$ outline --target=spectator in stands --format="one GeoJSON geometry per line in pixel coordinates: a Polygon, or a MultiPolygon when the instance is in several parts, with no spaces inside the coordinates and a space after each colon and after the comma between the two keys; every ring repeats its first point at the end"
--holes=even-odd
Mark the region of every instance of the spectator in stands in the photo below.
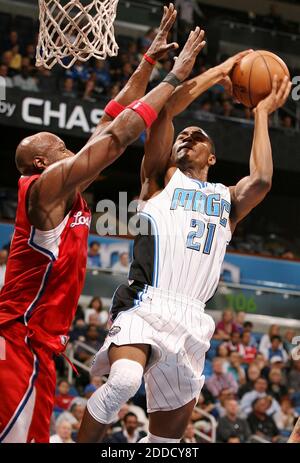
{"type": "Polygon", "coordinates": [[[59,381],[57,389],[58,389],[57,394],[56,392],[54,406],[56,411],[66,410],[68,409],[71,402],[74,398],[74,396],[69,393],[70,389],[70,386],[67,380],[63,379],[59,381]]]}
{"type": "Polygon", "coordinates": [[[62,97],[69,98],[76,98],[77,96],[75,89],[75,84],[74,80],[70,77],[69,77],[65,79],[63,85],[62,94],[61,92],[62,97]]]}
{"type": "Polygon", "coordinates": [[[67,422],[70,424],[72,433],[77,433],[80,427],[83,416],[84,415],[85,405],[84,406],[85,401],[81,400],[81,402],[77,402],[78,398],[74,398],[73,403],[71,403],[68,411],[65,411],[61,414],[59,416],[56,421],[57,425],[61,423],[62,422],[67,422]]]}
{"type": "Polygon", "coordinates": [[[105,327],[107,323],[108,319],[108,311],[103,308],[102,299],[97,296],[93,297],[89,304],[88,308],[85,311],[85,320],[86,324],[90,324],[90,316],[92,315],[96,315],[99,323],[98,326],[105,327]]]}
{"type": "Polygon", "coordinates": [[[260,376],[261,371],[256,362],[250,364],[246,372],[246,383],[239,388],[238,395],[239,398],[243,398],[241,397],[248,392],[252,391],[254,388],[254,384],[255,382],[260,376]]]}
{"type": "MultiPolygon", "coordinates": [[[[86,334],[84,342],[87,346],[91,348],[96,352],[101,348],[105,339],[107,333],[104,329],[100,329],[93,325],[89,325],[86,334]]],[[[94,355],[93,353],[81,346],[77,348],[75,355],[78,360],[89,365],[91,362],[94,355]]]]}
{"type": "Polygon", "coordinates": [[[253,327],[253,323],[249,321],[245,321],[243,325],[243,331],[246,331],[250,333],[250,345],[256,347],[257,347],[257,343],[255,338],[253,334],[252,335],[253,327]]]}
{"type": "Polygon", "coordinates": [[[30,71],[29,66],[25,65],[23,65],[21,69],[21,72],[13,77],[13,80],[14,86],[19,88],[24,91],[31,92],[38,92],[39,90],[36,78],[35,78],[30,75],[30,71]]]}
{"type": "Polygon", "coordinates": [[[16,46],[20,46],[19,36],[17,31],[15,30],[11,30],[8,35],[8,36],[3,42],[3,44],[2,49],[5,51],[9,51],[16,46]]]}
{"type": "Polygon", "coordinates": [[[222,442],[227,442],[229,438],[233,436],[239,438],[241,443],[246,443],[251,433],[248,424],[246,420],[238,417],[239,407],[238,402],[233,399],[227,399],[224,405],[226,412],[225,416],[221,418],[218,423],[217,432],[217,441],[222,442]]]}
{"type": "Polygon", "coordinates": [[[247,420],[252,434],[259,436],[266,440],[273,442],[277,442],[279,439],[279,431],[273,419],[267,412],[270,406],[270,399],[267,397],[262,397],[254,400],[252,404],[252,411],[249,415],[247,420]]]}
{"type": "Polygon", "coordinates": [[[300,359],[298,360],[293,360],[292,363],[292,367],[288,375],[288,385],[290,392],[295,392],[299,393],[300,391],[300,359]]]}
{"type": "Polygon", "coordinates": [[[75,322],[77,322],[81,320],[83,323],[84,324],[80,323],[79,325],[76,326],[84,326],[85,314],[85,313],[81,305],[78,305],[77,308],[75,316],[75,322]]]}
{"type": "Polygon", "coordinates": [[[230,309],[226,309],[225,311],[224,309],[222,316],[222,320],[217,324],[216,329],[214,336],[215,339],[225,340],[229,340],[232,333],[235,332],[239,332],[238,328],[235,322],[234,321],[234,315],[232,310],[230,309]]]}
{"type": "Polygon", "coordinates": [[[193,422],[190,422],[187,426],[184,433],[181,443],[195,443],[199,442],[199,438],[198,440],[195,433],[195,428],[193,422]]]}
{"type": "Polygon", "coordinates": [[[234,352],[234,351],[230,353],[229,360],[229,365],[226,372],[232,374],[235,380],[240,386],[246,383],[246,376],[245,371],[241,364],[242,364],[242,359],[239,353],[240,352],[234,352]]]}
{"type": "Polygon", "coordinates": [[[263,354],[259,352],[257,352],[255,362],[258,366],[259,367],[261,372],[261,376],[267,379],[268,378],[269,368],[269,363],[263,354]]]}
{"type": "Polygon", "coordinates": [[[271,361],[272,357],[281,358],[284,363],[288,360],[288,356],[282,345],[282,338],[277,335],[273,335],[271,339],[271,345],[267,352],[263,352],[263,353],[267,359],[267,360],[271,361]]]}
{"type": "Polygon", "coordinates": [[[72,431],[71,424],[67,421],[63,420],[65,421],[60,421],[56,426],[56,434],[51,436],[50,439],[50,443],[56,443],[54,444],[61,443],[65,443],[63,444],[70,443],[74,443],[71,436],[72,431]]]}
{"type": "Polygon", "coordinates": [[[271,346],[271,337],[275,335],[279,335],[280,333],[280,328],[278,325],[274,324],[270,326],[268,333],[263,335],[260,341],[259,348],[259,352],[263,353],[267,359],[267,355],[266,354],[271,346]]]}
{"type": "Polygon", "coordinates": [[[124,416],[123,423],[123,427],[122,431],[114,433],[108,438],[106,442],[111,443],[136,443],[146,435],[146,433],[138,431],[138,423],[137,416],[133,413],[129,412],[124,416]]]}
{"type": "Polygon", "coordinates": [[[78,82],[83,83],[87,81],[90,77],[90,72],[86,64],[78,60],[71,68],[66,71],[66,77],[69,77],[78,82]]]}
{"type": "Polygon", "coordinates": [[[102,267],[101,254],[101,247],[100,243],[96,241],[92,241],[89,246],[87,262],[88,267],[95,267],[100,268],[102,267]]]}
{"type": "MultiPolygon", "coordinates": [[[[253,401],[259,398],[263,398],[267,396],[267,392],[268,384],[266,379],[260,377],[255,381],[254,386],[254,390],[250,391],[243,395],[240,403],[242,412],[247,416],[251,413],[253,401]]],[[[271,415],[280,409],[278,402],[274,398],[270,398],[271,401],[268,407],[268,414],[271,415]]]]}
{"type": "Polygon", "coordinates": [[[35,66],[36,58],[36,48],[34,44],[32,43],[28,43],[25,50],[24,56],[28,58],[30,62],[30,64],[33,68],[35,66]]]}
{"type": "Polygon", "coordinates": [[[12,78],[8,75],[8,66],[4,64],[1,64],[0,67],[0,77],[4,79],[5,81],[5,86],[7,89],[13,87],[13,82],[12,78]]]}
{"type": "Polygon", "coordinates": [[[13,71],[10,66],[11,60],[12,62],[13,55],[11,51],[5,51],[2,55],[1,59],[1,63],[7,66],[8,70],[8,75],[11,77],[15,75],[17,73],[13,72],[13,71]]]}
{"type": "Polygon", "coordinates": [[[275,367],[270,369],[269,376],[269,384],[268,391],[272,397],[273,397],[280,403],[282,398],[286,396],[288,393],[287,387],[286,386],[282,384],[283,379],[281,370],[275,367]]]}
{"type": "MultiPolygon", "coordinates": [[[[216,400],[215,399],[208,389],[205,383],[204,385],[198,399],[197,406],[197,408],[199,408],[207,412],[207,413],[211,413],[214,408],[215,408],[215,404],[216,400]]],[[[199,412],[194,409],[192,415],[192,420],[193,422],[198,420],[201,415],[201,413],[199,416],[199,412]]]]}
{"type": "MultiPolygon", "coordinates": [[[[290,129],[294,127],[293,119],[291,116],[286,114],[286,115],[283,116],[281,120],[281,126],[286,129],[290,129]]],[[[282,258],[287,259],[294,259],[295,257],[293,253],[286,251],[281,256],[282,258]]]]}
{"type": "Polygon", "coordinates": [[[10,67],[13,71],[18,72],[21,70],[22,64],[22,57],[20,53],[19,52],[19,45],[16,45],[10,50],[12,54],[12,58],[10,62],[10,67]]]}
{"type": "Polygon", "coordinates": [[[295,330],[291,329],[287,329],[284,334],[283,345],[284,348],[287,353],[290,354],[295,347],[296,346],[293,342],[293,340],[296,335],[296,334],[295,330]]]}
{"type": "Polygon", "coordinates": [[[229,351],[227,345],[228,344],[224,342],[220,344],[219,344],[218,348],[217,346],[216,356],[222,359],[223,361],[223,369],[224,373],[226,373],[230,365],[229,358],[229,351]]]}
{"type": "Polygon", "coordinates": [[[1,249],[0,252],[0,290],[4,284],[6,268],[7,261],[8,257],[8,253],[6,249],[1,249]]]}
{"type": "Polygon", "coordinates": [[[122,431],[124,416],[130,412],[129,405],[128,403],[124,403],[126,404],[122,405],[121,409],[119,410],[117,420],[113,423],[111,425],[111,433],[115,433],[121,431],[122,431]]]}
{"type": "Polygon", "coordinates": [[[245,320],[245,312],[241,311],[238,311],[235,318],[235,322],[240,333],[241,334],[242,334],[244,330],[244,325],[243,327],[245,320]]]}
{"type": "Polygon", "coordinates": [[[88,101],[92,103],[96,102],[96,96],[97,96],[95,80],[95,76],[91,76],[89,80],[85,83],[85,87],[83,95],[83,100],[88,101]]]}
{"type": "Polygon", "coordinates": [[[230,339],[227,343],[227,347],[229,352],[238,352],[239,348],[240,340],[240,333],[239,331],[235,331],[231,333],[230,339]]]}
{"type": "Polygon", "coordinates": [[[122,252],[119,257],[119,261],[118,261],[112,266],[112,270],[117,273],[121,273],[128,274],[130,266],[129,261],[129,254],[126,252],[122,252]]]}
{"type": "Polygon", "coordinates": [[[287,396],[281,399],[280,406],[280,410],[275,413],[273,417],[277,427],[281,432],[283,434],[289,436],[299,415],[298,414],[293,407],[291,399],[287,396]]]}
{"type": "Polygon", "coordinates": [[[109,71],[109,65],[107,61],[101,60],[96,60],[95,63],[95,67],[94,71],[97,85],[102,87],[106,89],[111,85],[111,75],[109,71]]]}
{"type": "Polygon", "coordinates": [[[248,331],[244,331],[241,337],[241,342],[239,345],[239,349],[238,351],[242,359],[242,363],[246,365],[248,365],[254,361],[255,360],[257,351],[255,347],[251,345],[251,333],[248,331]]]}
{"type": "Polygon", "coordinates": [[[233,389],[225,388],[221,390],[216,402],[215,407],[212,412],[212,414],[218,418],[218,419],[224,417],[226,414],[225,404],[227,400],[231,400],[235,399],[235,395],[232,390],[233,389]]]}
{"type": "Polygon", "coordinates": [[[213,359],[213,374],[207,381],[207,387],[214,397],[218,397],[221,391],[226,388],[230,389],[234,393],[236,393],[238,389],[238,385],[231,373],[223,373],[223,360],[217,357],[213,359]]]}

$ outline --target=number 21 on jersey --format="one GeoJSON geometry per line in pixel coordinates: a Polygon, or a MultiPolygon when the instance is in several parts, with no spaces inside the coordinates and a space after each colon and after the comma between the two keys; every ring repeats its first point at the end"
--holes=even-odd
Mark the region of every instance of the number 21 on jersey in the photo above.
{"type": "Polygon", "coordinates": [[[210,254],[211,249],[214,237],[216,226],[216,224],[210,223],[205,224],[204,222],[200,220],[192,219],[190,224],[191,228],[196,229],[190,232],[187,237],[187,248],[198,251],[202,250],[201,249],[201,244],[196,239],[202,239],[205,234],[206,234],[203,250],[202,252],[205,254],[210,254]]]}

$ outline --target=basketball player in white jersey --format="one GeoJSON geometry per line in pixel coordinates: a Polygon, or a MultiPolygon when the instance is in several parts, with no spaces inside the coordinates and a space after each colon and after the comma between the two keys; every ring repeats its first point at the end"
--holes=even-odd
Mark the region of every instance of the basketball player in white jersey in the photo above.
{"type": "Polygon", "coordinates": [[[213,319],[204,312],[205,304],[213,295],[217,287],[227,245],[238,222],[262,201],[271,187],[273,169],[271,148],[268,130],[268,116],[284,104],[290,91],[291,85],[287,78],[279,85],[275,76],[271,94],[257,105],[254,111],[255,125],[249,175],[231,187],[208,182],[208,170],[216,161],[214,145],[209,136],[199,127],[188,127],[180,133],[173,146],[173,118],[209,87],[225,78],[228,84],[228,75],[233,67],[248,51],[232,57],[224,63],[189,81],[177,88],[151,129],[146,144],[141,174],[142,188],[139,215],[145,229],[135,239],[134,256],[129,275],[129,285],[120,285],[114,296],[112,306],[112,319],[114,323],[102,348],[97,355],[92,370],[92,374],[109,374],[107,383],[95,392],[89,400],[79,435],[79,442],[97,442],[103,437],[108,424],[114,421],[122,404],[129,400],[138,391],[144,374],[149,416],[149,433],[140,443],[176,443],[180,441],[204,382],[203,370],[206,352],[215,328],[213,319]]]}

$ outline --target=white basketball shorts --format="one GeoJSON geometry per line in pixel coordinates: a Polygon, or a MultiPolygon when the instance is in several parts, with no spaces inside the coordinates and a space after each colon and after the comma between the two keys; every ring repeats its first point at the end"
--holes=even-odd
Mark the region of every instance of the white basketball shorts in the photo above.
{"type": "Polygon", "coordinates": [[[145,370],[144,376],[147,396],[147,408],[149,412],[173,410],[181,407],[199,396],[204,382],[203,372],[206,352],[209,348],[211,338],[215,329],[215,324],[213,318],[204,312],[205,304],[198,300],[192,299],[185,295],[146,286],[135,306],[131,309],[119,313],[112,326],[102,347],[95,357],[91,372],[92,375],[103,375],[109,373],[110,367],[108,356],[109,345],[151,344],[151,356],[145,370]]]}

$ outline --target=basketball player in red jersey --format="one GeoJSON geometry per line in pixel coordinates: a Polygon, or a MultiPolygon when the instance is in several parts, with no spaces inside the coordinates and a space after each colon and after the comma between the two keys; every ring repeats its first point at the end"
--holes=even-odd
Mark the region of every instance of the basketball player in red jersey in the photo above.
{"type": "MultiPolygon", "coordinates": [[[[0,410],[0,442],[49,442],[49,427],[55,389],[55,371],[53,355],[64,351],[70,326],[82,288],[85,271],[87,242],[90,222],[90,212],[80,194],[101,171],[121,155],[127,146],[135,140],[145,128],[149,127],[172,93],[176,84],[186,79],[193,67],[196,57],[203,45],[201,30],[197,28],[191,34],[187,43],[174,65],[172,72],[160,85],[143,98],[132,104],[110,123],[111,107],[91,138],[81,151],[75,155],[68,150],[62,140],[50,133],[39,133],[22,141],[17,149],[16,156],[17,167],[23,176],[19,182],[19,197],[14,236],[12,242],[5,283],[0,295],[0,335],[1,339],[0,366],[0,392],[2,403],[0,410]]],[[[166,45],[168,32],[177,15],[172,6],[166,9],[155,45],[149,50],[146,63],[142,63],[126,88],[129,94],[135,92],[135,98],[145,90],[147,83],[138,81],[150,74],[153,60],[175,44],[166,45]]],[[[124,88],[119,104],[126,105],[126,92],[124,88]]]]}

